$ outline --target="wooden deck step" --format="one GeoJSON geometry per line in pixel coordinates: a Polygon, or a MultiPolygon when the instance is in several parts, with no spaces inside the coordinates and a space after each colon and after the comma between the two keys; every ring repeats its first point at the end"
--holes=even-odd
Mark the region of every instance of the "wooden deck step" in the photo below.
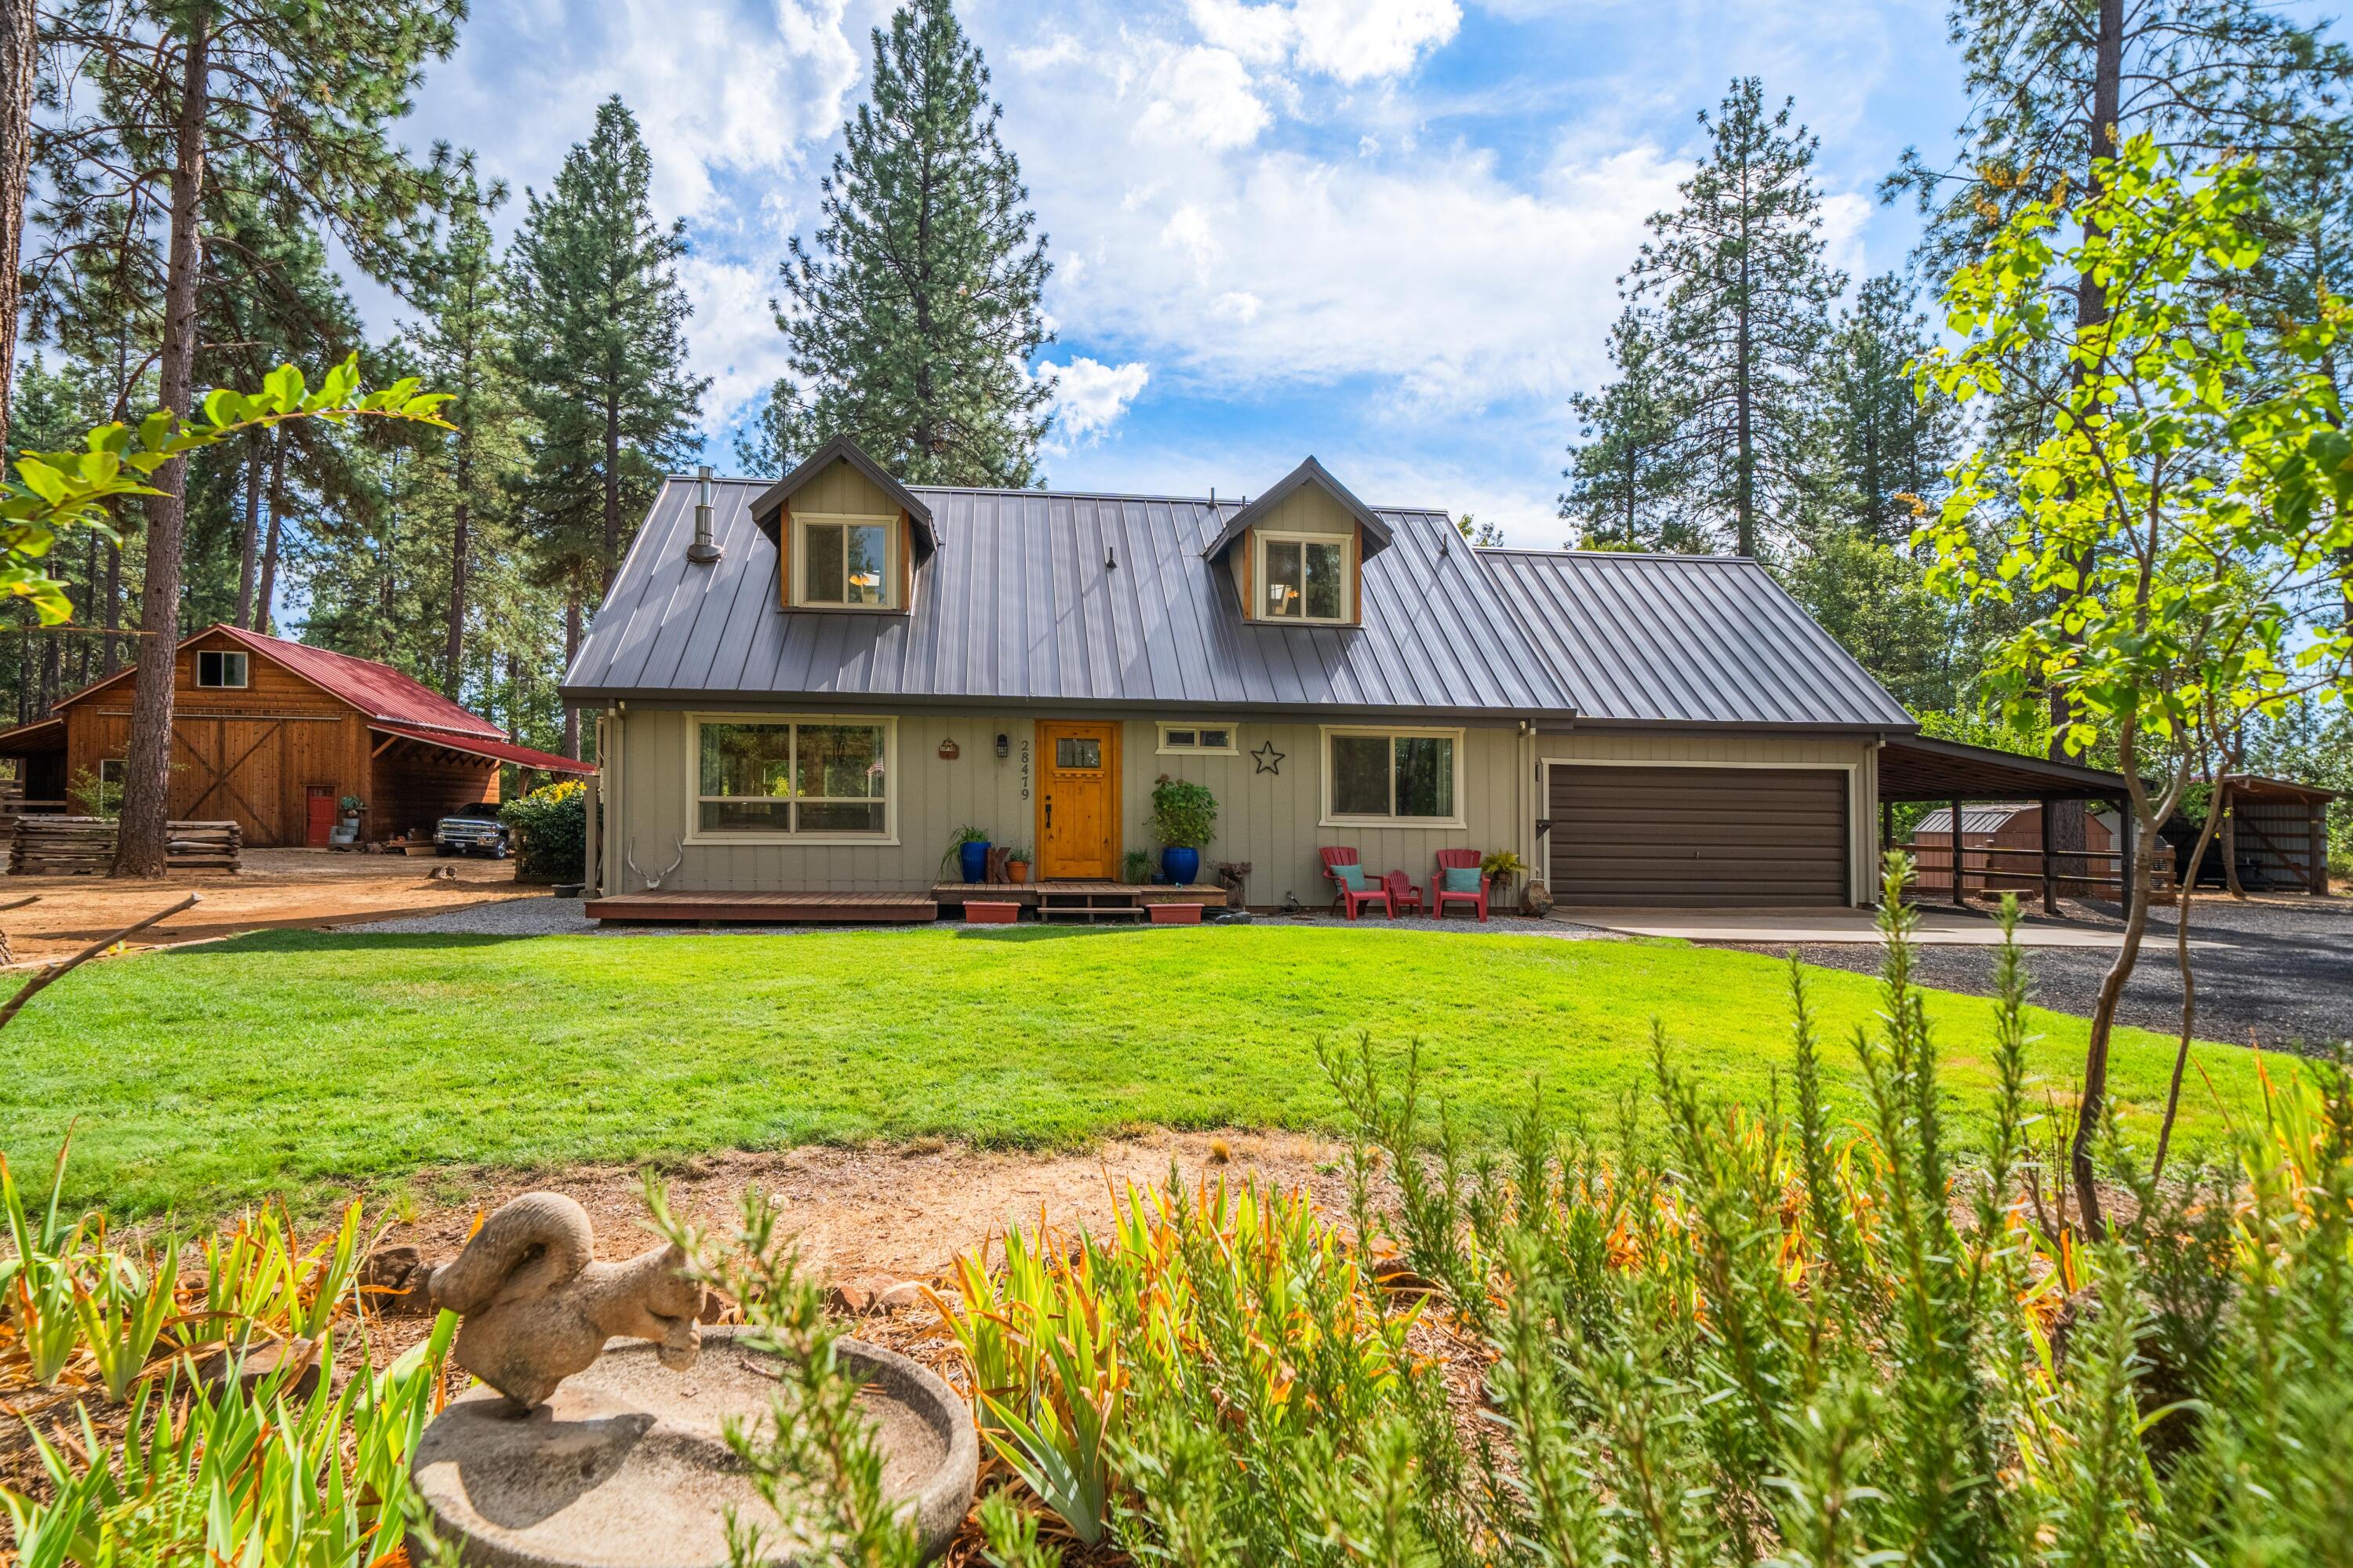
{"type": "Polygon", "coordinates": [[[929,922],[938,918],[938,902],[927,895],[917,894],[685,892],[650,891],[589,899],[583,906],[586,917],[607,921],[735,924],[830,923],[846,924],[929,922]]]}

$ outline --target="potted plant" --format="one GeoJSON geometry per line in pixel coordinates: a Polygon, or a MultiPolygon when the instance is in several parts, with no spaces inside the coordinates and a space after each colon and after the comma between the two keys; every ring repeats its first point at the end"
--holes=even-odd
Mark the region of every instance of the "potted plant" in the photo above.
{"type": "Polygon", "coordinates": [[[1025,884],[1029,881],[1030,869],[1030,856],[1028,848],[1015,848],[1008,851],[1006,869],[1010,884],[1025,884]]]}
{"type": "Polygon", "coordinates": [[[952,865],[961,874],[958,879],[966,884],[980,884],[986,879],[987,855],[990,843],[988,832],[967,825],[958,829],[943,858],[942,875],[945,880],[952,865]]]}
{"type": "Polygon", "coordinates": [[[1491,896],[1501,907],[1509,908],[1508,887],[1513,879],[1525,874],[1527,868],[1514,852],[1504,850],[1488,853],[1482,857],[1481,871],[1492,883],[1491,896]]]}
{"type": "Polygon", "coordinates": [[[1140,885],[1148,884],[1153,876],[1151,857],[1147,852],[1141,850],[1127,850],[1123,856],[1123,881],[1130,885],[1140,885]]]}
{"type": "Polygon", "coordinates": [[[339,803],[343,817],[343,825],[355,832],[359,829],[361,813],[366,809],[364,801],[355,795],[346,795],[342,797],[339,803]]]}
{"type": "Polygon", "coordinates": [[[1170,885],[1190,885],[1199,872],[1200,850],[1212,841],[1219,810],[1211,791],[1205,786],[1162,775],[1155,786],[1148,828],[1163,845],[1162,870],[1170,885]]]}

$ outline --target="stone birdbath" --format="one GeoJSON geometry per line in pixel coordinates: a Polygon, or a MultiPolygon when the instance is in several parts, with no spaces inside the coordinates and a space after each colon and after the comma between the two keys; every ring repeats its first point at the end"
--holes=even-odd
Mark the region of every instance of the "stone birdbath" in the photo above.
{"type": "MultiPolygon", "coordinates": [[[[719,1568],[728,1563],[727,1510],[762,1525],[763,1561],[782,1565],[802,1561],[801,1547],[777,1521],[723,1435],[730,1419],[749,1426],[766,1416],[777,1392],[778,1361],[733,1329],[700,1327],[701,1287],[681,1277],[683,1253],[663,1245],[624,1263],[596,1263],[587,1213],[558,1193],[528,1193],[496,1210],[456,1260],[434,1271],[426,1287],[434,1304],[462,1315],[452,1359],[484,1384],[452,1402],[424,1431],[412,1463],[414,1483],[438,1534],[480,1568],[719,1568]]],[[[884,1458],[884,1489],[908,1507],[927,1559],[943,1551],[970,1509],[977,1476],[977,1436],[961,1398],[938,1376],[902,1355],[847,1338],[835,1342],[839,1360],[859,1378],[884,1458]]]]}

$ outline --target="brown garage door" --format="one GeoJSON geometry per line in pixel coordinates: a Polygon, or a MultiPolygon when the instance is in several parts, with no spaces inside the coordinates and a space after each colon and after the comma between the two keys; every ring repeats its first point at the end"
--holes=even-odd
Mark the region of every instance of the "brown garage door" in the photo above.
{"type": "Polygon", "coordinates": [[[1846,905],[1850,900],[1847,863],[1847,772],[1824,769],[1555,766],[1550,781],[1550,868],[1554,898],[1562,905],[1674,906],[1846,905]]]}

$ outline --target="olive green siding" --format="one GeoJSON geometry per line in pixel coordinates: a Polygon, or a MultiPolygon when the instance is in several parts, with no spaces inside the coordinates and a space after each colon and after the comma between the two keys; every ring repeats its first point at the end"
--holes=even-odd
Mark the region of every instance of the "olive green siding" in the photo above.
{"type": "MultiPolygon", "coordinates": [[[[937,880],[949,838],[966,823],[987,832],[994,842],[1036,849],[1035,712],[896,716],[895,842],[813,844],[688,842],[693,784],[690,713],[633,705],[618,724],[620,737],[604,787],[608,816],[607,889],[635,892],[682,854],[678,869],[660,883],[665,890],[887,892],[927,888],[937,880]],[[995,753],[999,733],[1008,737],[1008,757],[995,753]],[[953,760],[939,756],[947,741],[958,753],[953,760]]],[[[1310,905],[1329,899],[1316,851],[1324,844],[1350,844],[1376,870],[1404,869],[1421,884],[1440,847],[1523,847],[1533,795],[1515,726],[1464,726],[1460,828],[1322,826],[1322,727],[1313,723],[1229,721],[1204,713],[1201,722],[1231,724],[1242,749],[1239,755],[1158,755],[1159,723],[1129,719],[1123,724],[1122,847],[1157,851],[1145,828],[1153,784],[1162,773],[1207,784],[1219,801],[1219,836],[1203,850],[1205,868],[1223,860],[1251,863],[1248,898],[1256,905],[1281,905],[1289,894],[1310,905]],[[1270,744],[1282,758],[1266,772],[1252,753],[1270,744]]]]}
{"type": "Polygon", "coordinates": [[[1356,517],[1339,501],[1316,485],[1303,485],[1286,497],[1256,522],[1256,527],[1271,533],[1307,533],[1353,535],[1358,525],[1356,517]]]}
{"type": "Polygon", "coordinates": [[[898,503],[846,461],[839,461],[804,484],[790,498],[790,506],[797,512],[894,517],[900,510],[898,503]]]}

